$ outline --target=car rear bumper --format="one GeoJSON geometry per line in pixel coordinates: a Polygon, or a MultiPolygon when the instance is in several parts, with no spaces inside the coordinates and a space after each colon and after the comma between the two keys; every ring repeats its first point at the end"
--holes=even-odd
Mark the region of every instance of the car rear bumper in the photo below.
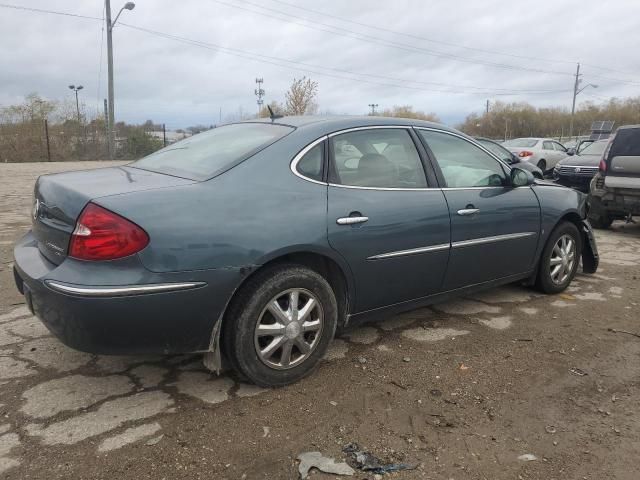
{"type": "Polygon", "coordinates": [[[52,264],[41,255],[32,236],[29,232],[17,244],[14,250],[14,275],[17,288],[24,296],[28,306],[57,338],[74,349],[99,354],[153,354],[184,353],[208,350],[214,325],[219,319],[235,287],[241,280],[241,273],[235,269],[157,274],[147,271],[135,256],[115,262],[84,262],[68,259],[59,265],[52,264]]]}

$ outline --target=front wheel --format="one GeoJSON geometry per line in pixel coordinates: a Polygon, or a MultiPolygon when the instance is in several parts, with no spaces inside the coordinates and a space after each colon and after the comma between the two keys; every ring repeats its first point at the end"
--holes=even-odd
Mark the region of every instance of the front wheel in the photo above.
{"type": "Polygon", "coordinates": [[[582,249],[582,243],[580,234],[576,226],[569,222],[563,222],[557,226],[551,234],[541,256],[536,285],[543,292],[549,294],[558,294],[566,289],[576,274],[582,249]]]}
{"type": "Polygon", "coordinates": [[[294,265],[284,265],[259,272],[245,285],[232,303],[223,326],[223,342],[226,354],[230,359],[233,367],[255,384],[265,387],[279,387],[298,381],[313,371],[324,355],[335,333],[337,322],[337,305],[334,293],[326,280],[318,273],[305,267],[294,265]]]}

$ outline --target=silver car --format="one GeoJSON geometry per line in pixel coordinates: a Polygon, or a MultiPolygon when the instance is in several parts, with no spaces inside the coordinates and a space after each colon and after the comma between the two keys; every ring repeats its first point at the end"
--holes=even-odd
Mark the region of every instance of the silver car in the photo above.
{"type": "Polygon", "coordinates": [[[572,154],[572,152],[568,151],[563,145],[553,139],[545,138],[518,138],[504,142],[503,146],[519,157],[524,162],[532,163],[546,173],[552,171],[557,163],[561,160],[572,154]]]}

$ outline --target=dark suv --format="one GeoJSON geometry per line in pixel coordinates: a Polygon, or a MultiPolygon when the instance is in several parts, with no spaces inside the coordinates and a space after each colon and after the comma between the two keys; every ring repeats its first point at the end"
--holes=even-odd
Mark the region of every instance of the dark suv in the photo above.
{"type": "Polygon", "coordinates": [[[608,228],[615,219],[623,219],[633,215],[640,215],[640,125],[620,126],[610,140],[605,150],[599,166],[599,171],[591,182],[589,198],[589,219],[596,228],[608,228]]]}

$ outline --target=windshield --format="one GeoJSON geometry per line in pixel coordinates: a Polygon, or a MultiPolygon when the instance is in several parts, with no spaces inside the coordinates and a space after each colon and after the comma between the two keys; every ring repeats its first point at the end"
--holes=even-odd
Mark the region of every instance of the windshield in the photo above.
{"type": "Polygon", "coordinates": [[[525,138],[521,138],[519,139],[514,139],[506,141],[503,145],[507,147],[523,148],[526,147],[534,147],[539,141],[535,139],[525,138]]]}
{"type": "Polygon", "coordinates": [[[191,137],[166,147],[129,165],[133,167],[196,180],[205,180],[210,178],[256,153],[291,132],[293,128],[288,126],[260,123],[241,123],[218,127],[191,137]]]}
{"type": "Polygon", "coordinates": [[[484,140],[477,140],[478,142],[492,153],[502,160],[508,162],[506,163],[511,163],[513,159],[510,152],[501,146],[490,141],[484,140]]]}
{"type": "Polygon", "coordinates": [[[602,155],[604,152],[609,141],[605,140],[603,141],[597,141],[590,144],[581,149],[579,155],[602,155]]]}

